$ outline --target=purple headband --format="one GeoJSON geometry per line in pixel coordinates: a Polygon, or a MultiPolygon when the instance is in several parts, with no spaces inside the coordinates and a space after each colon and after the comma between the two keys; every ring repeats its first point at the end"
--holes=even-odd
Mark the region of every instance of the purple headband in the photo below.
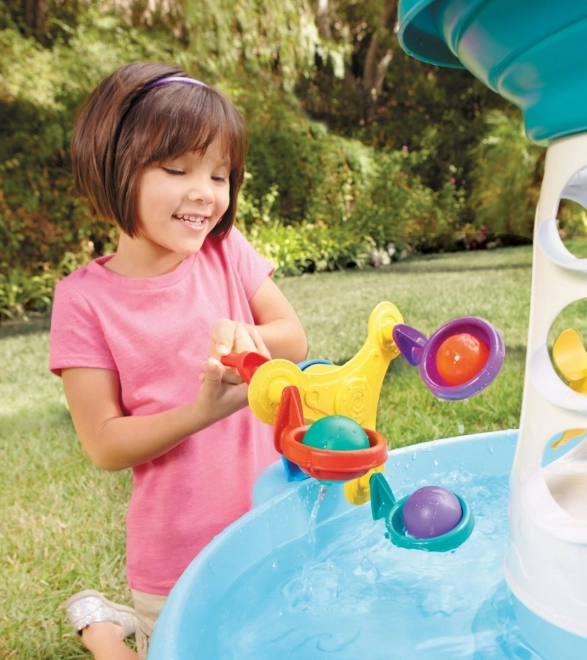
{"type": "Polygon", "coordinates": [[[148,84],[144,88],[144,90],[148,90],[156,86],[173,82],[177,83],[190,84],[203,87],[209,87],[204,83],[193,78],[185,77],[172,76],[158,79],[148,84]]]}

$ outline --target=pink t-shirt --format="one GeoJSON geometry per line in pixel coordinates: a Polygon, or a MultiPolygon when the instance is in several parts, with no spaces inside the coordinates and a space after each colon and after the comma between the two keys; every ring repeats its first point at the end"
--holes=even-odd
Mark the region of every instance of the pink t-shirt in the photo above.
{"type": "MultiPolygon", "coordinates": [[[[52,318],[50,356],[50,369],[58,375],[66,367],[84,367],[117,370],[121,385],[122,409],[126,415],[148,415],[194,401],[197,394],[202,363],[209,355],[211,326],[221,317],[250,323],[254,322],[248,302],[272,271],[272,266],[255,251],[235,227],[220,245],[208,239],[198,253],[188,257],[172,272],[155,278],[135,279],[120,276],[102,267],[110,257],[102,257],[71,274],[57,285],[52,318]]],[[[163,456],[133,468],[133,491],[127,516],[127,574],[130,587],[143,592],[166,595],[195,555],[229,524],[250,509],[253,483],[261,471],[278,458],[271,440],[272,428],[257,421],[247,408],[190,437],[163,456]]]]}

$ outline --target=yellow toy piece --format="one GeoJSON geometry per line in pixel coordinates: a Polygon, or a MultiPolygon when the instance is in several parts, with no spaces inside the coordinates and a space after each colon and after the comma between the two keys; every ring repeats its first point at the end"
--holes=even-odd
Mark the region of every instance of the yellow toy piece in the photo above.
{"type": "Polygon", "coordinates": [[[354,357],[342,366],[314,365],[303,372],[292,362],[279,359],[269,361],[258,368],[249,382],[248,398],[251,410],[262,422],[274,425],[284,387],[294,384],[300,392],[305,420],[309,423],[330,415],[344,415],[353,419],[363,427],[375,430],[377,406],[383,381],[390,362],[400,353],[393,339],[392,331],[395,325],[404,321],[396,306],[388,302],[381,302],[369,315],[367,338],[364,345],[354,357]]]}
{"type": "MultiPolygon", "coordinates": [[[[587,393],[587,355],[581,337],[576,330],[570,328],[560,333],[553,346],[553,362],[560,373],[568,382],[570,388],[581,393],[587,393]]],[[[575,438],[584,435],[586,429],[582,428],[566,429],[560,438],[550,446],[556,450],[575,438]]]]}
{"type": "Polygon", "coordinates": [[[562,435],[559,439],[552,443],[551,448],[557,450],[562,446],[571,440],[577,437],[584,435],[587,429],[583,428],[578,428],[574,429],[569,429],[564,431],[562,435]]]}
{"type": "Polygon", "coordinates": [[[567,329],[560,334],[553,346],[553,362],[562,375],[568,382],[570,388],[580,393],[587,393],[587,353],[583,345],[582,339],[577,331],[573,329],[567,329]]]}
{"type": "Polygon", "coordinates": [[[370,499],[370,481],[371,477],[375,472],[384,473],[384,464],[372,469],[361,477],[345,482],[343,487],[344,489],[344,496],[350,504],[357,506],[367,503],[370,499]]]}

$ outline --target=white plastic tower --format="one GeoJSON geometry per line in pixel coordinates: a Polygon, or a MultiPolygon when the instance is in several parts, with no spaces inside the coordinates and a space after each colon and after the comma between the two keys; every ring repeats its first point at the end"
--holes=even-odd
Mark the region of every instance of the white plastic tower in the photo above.
{"type": "Polygon", "coordinates": [[[587,395],[572,391],[557,375],[550,358],[547,344],[550,328],[561,311],[574,301],[587,298],[587,259],[580,259],[570,254],[561,241],[556,220],[560,199],[570,199],[587,208],[587,133],[554,140],[547,149],[545,172],[537,210],[534,234],[533,269],[528,346],[519,439],[511,478],[510,535],[505,567],[507,583],[517,599],[534,613],[566,631],[587,638],[587,440],[583,440],[554,462],[542,467],[543,451],[554,436],[566,430],[587,428],[587,395]]]}

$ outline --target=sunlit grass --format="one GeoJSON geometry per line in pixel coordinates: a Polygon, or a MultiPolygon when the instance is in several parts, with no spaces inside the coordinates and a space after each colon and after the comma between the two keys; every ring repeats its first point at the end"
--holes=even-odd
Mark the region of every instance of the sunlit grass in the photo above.
{"type": "Polygon", "coordinates": [[[26,327],[21,335],[13,329],[0,328],[0,353],[2,360],[0,379],[0,439],[3,459],[0,463],[0,481],[2,485],[0,524],[0,559],[2,567],[3,588],[0,592],[0,657],[4,659],[69,658],[87,657],[65,618],[60,604],[75,591],[89,587],[103,590],[112,597],[128,601],[129,595],[125,582],[124,549],[124,519],[131,486],[131,472],[112,474],[101,471],[91,465],[83,453],[73,430],[59,379],[48,373],[48,326],[47,322],[26,327]]]}
{"type": "MultiPolygon", "coordinates": [[[[129,602],[124,565],[124,516],[131,488],[131,472],[106,473],[92,466],[84,455],[74,434],[59,380],[47,371],[48,327],[47,321],[19,328],[0,327],[0,413],[1,477],[0,550],[3,584],[0,594],[0,658],[69,660],[87,656],[65,618],[61,603],[72,593],[82,588],[102,589],[109,598],[129,602]]],[[[528,316],[531,269],[531,248],[514,249],[438,256],[394,264],[384,271],[343,272],[287,279],[278,282],[300,314],[310,338],[310,357],[325,357],[339,364],[351,358],[365,341],[369,313],[383,299],[395,303],[407,323],[428,334],[456,316],[479,315],[494,323],[502,332],[506,343],[506,363],[497,380],[477,397],[464,402],[440,402],[422,385],[417,371],[400,357],[392,362],[383,385],[378,411],[378,428],[394,447],[437,438],[517,426],[520,409],[528,316]]]]}

